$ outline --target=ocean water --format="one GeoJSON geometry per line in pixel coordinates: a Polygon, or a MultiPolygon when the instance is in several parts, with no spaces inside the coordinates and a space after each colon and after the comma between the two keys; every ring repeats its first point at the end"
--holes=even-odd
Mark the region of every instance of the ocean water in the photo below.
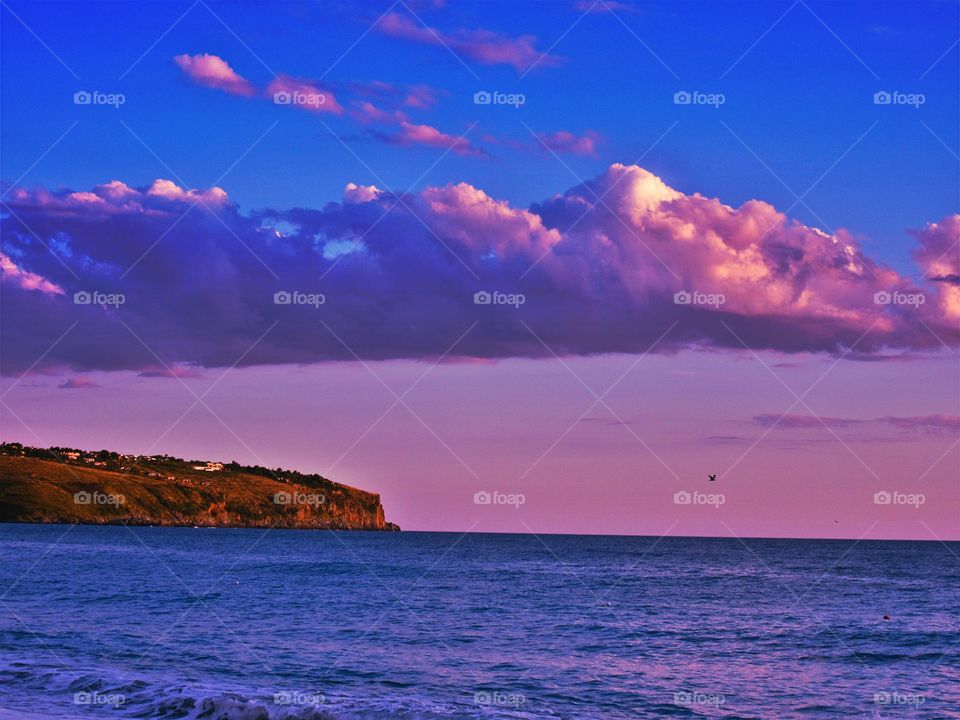
{"type": "Polygon", "coordinates": [[[960,546],[928,543],[807,541],[455,534],[0,525],[0,718],[164,718],[344,720],[526,718],[960,718],[960,546]]]}

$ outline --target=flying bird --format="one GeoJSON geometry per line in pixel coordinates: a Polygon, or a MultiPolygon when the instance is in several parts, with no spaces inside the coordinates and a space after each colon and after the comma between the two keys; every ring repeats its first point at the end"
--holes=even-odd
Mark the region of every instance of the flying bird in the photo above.
{"type": "Polygon", "coordinates": [[[708,474],[708,478],[711,482],[716,480],[716,474],[708,474]]]}

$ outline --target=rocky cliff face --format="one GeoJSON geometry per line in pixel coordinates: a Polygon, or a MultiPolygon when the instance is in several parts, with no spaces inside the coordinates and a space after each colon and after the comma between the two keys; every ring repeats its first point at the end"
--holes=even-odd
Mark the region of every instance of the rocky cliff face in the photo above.
{"type": "Polygon", "coordinates": [[[0,522],[64,523],[331,529],[400,530],[395,524],[387,522],[379,495],[322,479],[300,484],[282,476],[231,470],[202,470],[190,463],[167,458],[157,462],[141,459],[114,469],[24,456],[0,455],[0,522]]]}

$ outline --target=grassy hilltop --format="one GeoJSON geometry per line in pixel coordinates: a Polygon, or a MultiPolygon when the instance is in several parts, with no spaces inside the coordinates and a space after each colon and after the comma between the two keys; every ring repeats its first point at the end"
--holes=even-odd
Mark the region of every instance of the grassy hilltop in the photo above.
{"type": "Polygon", "coordinates": [[[386,521],[379,495],[331,481],[319,475],[229,463],[190,461],[168,456],[132,456],[105,451],[87,451],[58,447],[43,449],[10,443],[0,444],[0,522],[110,524],[331,529],[398,530],[397,526],[386,521]]]}

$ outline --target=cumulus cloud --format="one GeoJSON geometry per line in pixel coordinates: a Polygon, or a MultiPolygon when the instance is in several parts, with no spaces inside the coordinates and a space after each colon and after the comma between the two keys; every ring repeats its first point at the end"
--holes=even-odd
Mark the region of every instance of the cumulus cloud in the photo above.
{"type": "Polygon", "coordinates": [[[10,191],[11,205],[20,207],[26,212],[32,213],[37,212],[52,216],[83,218],[96,218],[108,215],[145,215],[160,216],[177,206],[187,203],[192,204],[201,202],[213,206],[221,206],[230,202],[225,190],[216,186],[207,190],[188,190],[167,179],[156,179],[148,186],[138,190],[116,180],[94,187],[91,191],[54,193],[43,189],[30,191],[17,187],[10,191]]]}
{"type": "MultiPolygon", "coordinates": [[[[559,355],[644,352],[657,340],[656,352],[698,347],[834,353],[850,349],[861,358],[939,351],[960,339],[949,301],[908,305],[877,302],[877,293],[927,294],[936,300],[957,286],[932,280],[916,285],[907,276],[868,258],[847,231],[828,234],[795,221],[759,199],[734,208],[715,198],[679,192],[643,168],[615,164],[590,182],[523,209],[463,182],[398,196],[372,185],[348,184],[342,199],[319,208],[265,209],[243,213],[221,189],[191,190],[162,179],[139,189],[115,180],[85,192],[12,189],[7,198],[13,212],[1,218],[6,253],[19,272],[43,279],[62,293],[37,291],[18,281],[3,283],[3,373],[19,373],[43,355],[39,369],[84,372],[125,368],[155,374],[158,356],[168,365],[194,368],[241,365],[399,358],[493,358],[550,356],[541,341],[559,355]],[[71,296],[79,290],[124,294],[121,306],[74,305],[71,296]],[[522,306],[483,301],[492,292],[525,296],[522,306]],[[212,212],[184,212],[199,200],[212,212]],[[450,344],[474,326],[452,350],[450,344]],[[55,342],[77,320],[76,328],[55,342]]],[[[917,231],[919,262],[936,265],[933,249],[959,220],[953,216],[917,231]]]]}
{"type": "Polygon", "coordinates": [[[448,48],[468,58],[487,65],[503,64],[512,66],[521,73],[535,66],[549,67],[558,65],[560,61],[558,57],[541,52],[535,48],[536,37],[529,35],[510,37],[482,29],[471,30],[463,29],[447,32],[423,25],[412,17],[394,11],[383,16],[377,24],[378,29],[386,35],[418,43],[448,48]]]}
{"type": "Polygon", "coordinates": [[[928,278],[936,283],[934,298],[943,313],[954,320],[960,320],[960,214],[943,219],[940,223],[930,223],[923,228],[913,233],[919,242],[919,246],[913,254],[928,278]]]}
{"type": "Polygon", "coordinates": [[[199,54],[193,55],[184,54],[174,57],[174,61],[189,78],[200,85],[221,90],[233,94],[249,97],[255,95],[255,90],[249,81],[236,73],[225,60],[216,55],[208,54],[199,54]]]}

